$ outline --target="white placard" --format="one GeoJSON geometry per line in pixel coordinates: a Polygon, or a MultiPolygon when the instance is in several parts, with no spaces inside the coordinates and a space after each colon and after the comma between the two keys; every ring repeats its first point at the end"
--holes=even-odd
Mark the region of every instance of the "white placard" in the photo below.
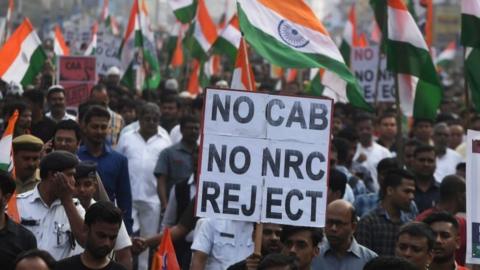
{"type": "Polygon", "coordinates": [[[121,41],[120,38],[116,37],[112,34],[107,31],[108,30],[104,30],[97,33],[97,47],[95,51],[95,55],[97,60],[97,72],[102,75],[106,75],[109,68],[113,66],[120,68],[122,64],[118,56],[119,49],[121,45],[121,41]]]}
{"type": "Polygon", "coordinates": [[[323,227],[325,220],[326,194],[329,163],[332,107],[333,101],[329,99],[284,96],[231,90],[207,89],[206,92],[202,131],[201,161],[196,209],[197,216],[270,223],[323,227]]]}
{"type": "Polygon", "coordinates": [[[468,130],[467,133],[467,144],[466,153],[467,157],[466,164],[466,181],[467,221],[467,239],[466,262],[473,264],[480,264],[480,198],[478,195],[480,192],[480,185],[478,179],[480,172],[480,131],[468,130]]]}
{"type": "Polygon", "coordinates": [[[363,94],[366,101],[371,103],[375,102],[375,97],[377,74],[379,72],[380,79],[378,83],[377,102],[395,102],[394,82],[394,78],[392,73],[386,70],[386,56],[381,56],[380,70],[378,71],[379,47],[377,46],[370,46],[365,48],[357,47],[353,48],[351,54],[351,64],[352,70],[363,89],[363,94]]]}

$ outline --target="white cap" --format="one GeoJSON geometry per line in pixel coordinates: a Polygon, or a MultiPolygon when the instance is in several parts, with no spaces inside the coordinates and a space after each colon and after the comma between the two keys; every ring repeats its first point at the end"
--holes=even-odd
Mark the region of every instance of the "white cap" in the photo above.
{"type": "Polygon", "coordinates": [[[178,91],[178,86],[179,88],[178,82],[175,78],[171,78],[167,80],[166,79],[165,85],[165,89],[174,91],[178,91]]]}
{"type": "Polygon", "coordinates": [[[121,74],[121,72],[119,68],[115,66],[113,66],[109,68],[107,72],[107,76],[111,75],[115,75],[120,76],[121,74]]]}
{"type": "Polygon", "coordinates": [[[65,90],[63,86],[61,85],[56,84],[58,85],[53,85],[48,88],[47,93],[48,93],[53,90],[56,89],[60,89],[64,91],[65,90]]]}
{"type": "Polygon", "coordinates": [[[220,80],[216,82],[215,86],[221,88],[228,88],[229,86],[228,82],[224,80],[220,80]]]}

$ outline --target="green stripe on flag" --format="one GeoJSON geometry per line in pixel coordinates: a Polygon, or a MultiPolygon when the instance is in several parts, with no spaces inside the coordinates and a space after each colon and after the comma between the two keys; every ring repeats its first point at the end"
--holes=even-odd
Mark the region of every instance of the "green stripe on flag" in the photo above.
{"type": "Polygon", "coordinates": [[[414,101],[413,116],[420,119],[435,119],[437,116],[437,111],[441,103],[443,95],[442,94],[442,89],[437,85],[431,84],[423,80],[419,80],[416,88],[416,92],[414,101]]]}
{"type": "Polygon", "coordinates": [[[227,56],[233,63],[235,62],[237,53],[237,49],[233,44],[229,42],[224,38],[220,36],[216,41],[213,46],[213,52],[216,54],[223,54],[227,56]]]}
{"type": "Polygon", "coordinates": [[[306,92],[310,95],[317,96],[321,96],[325,87],[323,86],[321,82],[319,73],[317,73],[313,79],[310,82],[306,88],[306,92]]]}
{"type": "Polygon", "coordinates": [[[188,48],[190,48],[191,56],[201,61],[206,61],[208,57],[207,53],[205,52],[199,43],[195,38],[193,36],[190,44],[192,46],[188,48]]]}
{"type": "Polygon", "coordinates": [[[466,14],[462,14],[461,19],[462,23],[461,32],[461,42],[464,46],[469,47],[473,47],[480,48],[480,18],[477,17],[472,15],[466,14]]]}
{"type": "Polygon", "coordinates": [[[465,70],[468,83],[471,91],[472,97],[472,101],[475,106],[476,111],[480,113],[480,76],[477,74],[480,69],[480,49],[474,47],[468,56],[465,61],[465,70]]]}
{"type": "Polygon", "coordinates": [[[309,53],[304,53],[294,49],[280,42],[276,39],[250,24],[246,15],[238,4],[238,15],[242,30],[247,41],[256,51],[270,62],[275,65],[283,67],[296,68],[309,68],[322,67],[335,73],[347,82],[347,96],[352,105],[368,111],[373,111],[372,107],[363,99],[361,87],[356,79],[345,64],[337,61],[325,55],[309,53]]]}
{"type": "Polygon", "coordinates": [[[144,62],[145,60],[147,64],[148,62],[149,69],[149,73],[146,79],[145,80],[143,88],[145,89],[152,90],[156,90],[158,86],[160,83],[161,78],[160,73],[160,69],[159,64],[154,54],[153,55],[150,51],[143,49],[144,55],[144,62]]]}
{"type": "Polygon", "coordinates": [[[42,71],[45,62],[47,58],[47,57],[44,51],[40,45],[33,53],[31,57],[29,62],[29,66],[24,76],[21,81],[22,86],[26,86],[32,83],[37,75],[42,71]]]}
{"type": "Polygon", "coordinates": [[[351,50],[350,45],[344,40],[342,40],[341,44],[339,49],[345,62],[348,65],[346,66],[350,66],[351,50]]]}
{"type": "Polygon", "coordinates": [[[387,69],[396,73],[410,74],[428,82],[433,85],[437,85],[440,89],[441,85],[429,52],[423,49],[418,48],[408,43],[396,41],[388,40],[387,49],[387,69]]]}
{"type": "Polygon", "coordinates": [[[133,68],[133,62],[131,62],[128,67],[123,76],[121,80],[121,84],[129,88],[130,89],[135,89],[135,72],[133,68]]]}
{"type": "Polygon", "coordinates": [[[188,23],[192,21],[196,14],[197,6],[197,0],[194,0],[192,5],[187,6],[176,10],[174,12],[175,17],[181,22],[184,23],[188,23]]]}

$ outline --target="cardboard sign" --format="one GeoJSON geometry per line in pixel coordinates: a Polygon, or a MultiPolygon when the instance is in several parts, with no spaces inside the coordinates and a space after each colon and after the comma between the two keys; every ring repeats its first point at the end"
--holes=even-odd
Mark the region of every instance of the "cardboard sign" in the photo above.
{"type": "Polygon", "coordinates": [[[65,89],[65,94],[66,106],[77,106],[82,103],[89,99],[90,92],[92,88],[95,84],[90,82],[83,83],[71,82],[62,82],[62,85],[65,89]]]}
{"type": "Polygon", "coordinates": [[[364,97],[366,101],[371,103],[375,102],[375,93],[377,90],[377,97],[376,101],[381,102],[395,102],[395,87],[393,74],[386,70],[386,59],[383,55],[380,64],[380,69],[378,69],[379,51],[379,46],[371,46],[364,48],[353,48],[351,56],[351,62],[352,70],[364,91],[364,97]],[[378,88],[376,89],[377,76],[380,76],[378,84],[378,88]]]}
{"type": "Polygon", "coordinates": [[[467,130],[467,145],[466,149],[467,153],[466,168],[466,191],[467,214],[466,212],[467,220],[467,239],[466,262],[473,264],[480,264],[480,207],[479,209],[480,199],[478,195],[480,192],[480,184],[478,180],[480,173],[480,132],[472,130],[467,130]]]}
{"type": "Polygon", "coordinates": [[[196,209],[197,216],[249,221],[320,227],[324,227],[328,175],[332,109],[333,101],[329,99],[285,96],[239,91],[206,89],[202,136],[201,159],[196,209]]]}
{"type": "Polygon", "coordinates": [[[65,82],[96,82],[96,61],[95,57],[85,56],[62,56],[58,58],[58,80],[60,83],[65,82]]]}
{"type": "Polygon", "coordinates": [[[110,67],[115,66],[120,68],[122,64],[118,56],[119,49],[121,45],[121,39],[115,36],[107,31],[102,31],[97,33],[97,47],[95,53],[97,61],[96,66],[98,74],[105,75],[110,67]]]}

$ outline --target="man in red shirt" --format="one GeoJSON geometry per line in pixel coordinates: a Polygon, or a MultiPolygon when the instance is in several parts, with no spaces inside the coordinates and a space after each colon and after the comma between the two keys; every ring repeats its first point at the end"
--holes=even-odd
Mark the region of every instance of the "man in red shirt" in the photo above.
{"type": "Polygon", "coordinates": [[[438,203],[433,207],[426,210],[418,215],[416,219],[418,221],[422,221],[431,214],[444,211],[452,215],[457,219],[459,236],[460,238],[460,246],[456,253],[456,261],[461,265],[465,265],[466,243],[466,221],[463,217],[455,216],[458,213],[465,212],[466,206],[466,187],[464,179],[455,175],[450,175],[445,177],[440,186],[440,198],[438,203]]]}
{"type": "Polygon", "coordinates": [[[435,242],[433,252],[433,260],[431,265],[431,269],[442,270],[452,269],[459,270],[468,269],[460,265],[459,266],[455,260],[455,252],[460,248],[459,224],[454,216],[446,212],[438,212],[430,215],[423,221],[428,224],[435,233],[435,242]]]}

